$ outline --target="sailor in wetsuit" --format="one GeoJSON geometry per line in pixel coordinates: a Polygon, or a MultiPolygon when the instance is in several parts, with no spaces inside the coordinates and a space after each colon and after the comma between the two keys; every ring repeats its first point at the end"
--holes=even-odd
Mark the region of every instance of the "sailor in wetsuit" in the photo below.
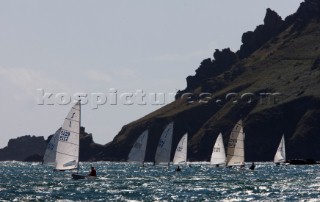
{"type": "Polygon", "coordinates": [[[91,165],[91,170],[89,174],[89,176],[92,176],[96,177],[96,171],[94,167],[92,166],[91,165]]]}
{"type": "Polygon", "coordinates": [[[253,161],[252,164],[249,169],[252,170],[254,170],[255,169],[255,165],[253,161]]]}

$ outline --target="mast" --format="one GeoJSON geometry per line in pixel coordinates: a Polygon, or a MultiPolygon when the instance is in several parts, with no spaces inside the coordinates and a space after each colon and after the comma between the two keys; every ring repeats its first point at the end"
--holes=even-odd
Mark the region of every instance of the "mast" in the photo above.
{"type": "Polygon", "coordinates": [[[79,143],[78,147],[79,147],[78,152],[78,156],[77,171],[77,175],[79,172],[79,168],[80,154],[80,140],[81,126],[81,99],[79,96],[79,102],[78,100],[79,104],[79,143]]]}

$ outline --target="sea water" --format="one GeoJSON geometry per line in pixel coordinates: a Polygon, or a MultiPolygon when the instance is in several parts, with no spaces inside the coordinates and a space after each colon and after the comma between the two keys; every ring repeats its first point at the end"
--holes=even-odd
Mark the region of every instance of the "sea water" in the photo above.
{"type": "Polygon", "coordinates": [[[92,164],[97,169],[98,179],[74,180],[71,177],[72,172],[53,172],[51,167],[35,163],[9,162],[1,162],[0,167],[0,201],[108,201],[221,201],[249,201],[253,200],[260,201],[270,201],[281,200],[290,201],[294,200],[311,201],[320,201],[320,165],[304,165],[296,166],[292,165],[282,166],[276,166],[272,163],[256,163],[256,169],[252,171],[235,168],[218,168],[202,163],[193,163],[191,167],[182,165],[182,172],[175,172],[175,166],[168,167],[147,165],[143,168],[139,164],[107,162],[81,163],[80,173],[88,173],[92,164]]]}

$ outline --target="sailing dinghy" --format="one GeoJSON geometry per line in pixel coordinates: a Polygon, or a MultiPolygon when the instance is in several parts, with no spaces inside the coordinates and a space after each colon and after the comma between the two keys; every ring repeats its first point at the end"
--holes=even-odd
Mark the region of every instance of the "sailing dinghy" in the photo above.
{"type": "Polygon", "coordinates": [[[282,137],[276,153],[274,157],[274,163],[278,165],[281,163],[285,163],[286,162],[286,158],[285,145],[284,135],[282,135],[282,137]]]}
{"type": "Polygon", "coordinates": [[[61,128],[51,139],[47,147],[45,156],[44,157],[44,163],[48,164],[53,163],[56,171],[77,170],[77,174],[72,174],[72,177],[76,179],[83,179],[87,177],[78,174],[79,166],[79,149],[80,137],[81,115],[81,104],[80,99],[71,109],[65,119],[61,128]]]}
{"type": "Polygon", "coordinates": [[[177,147],[175,153],[173,161],[173,165],[174,164],[186,163],[187,161],[187,144],[188,134],[185,134],[181,139],[179,142],[177,147]]]}
{"type": "Polygon", "coordinates": [[[55,166],[56,152],[57,146],[59,139],[59,137],[61,129],[58,130],[54,133],[56,134],[53,134],[47,146],[43,160],[43,162],[41,163],[45,164],[55,166]]]}
{"type": "Polygon", "coordinates": [[[239,120],[232,130],[228,144],[227,155],[227,166],[237,166],[244,167],[245,163],[244,158],[244,136],[242,124],[242,120],[239,120]]]}
{"type": "Polygon", "coordinates": [[[161,163],[167,163],[169,167],[170,161],[171,150],[172,144],[173,126],[173,122],[169,123],[171,124],[168,124],[162,134],[158,144],[156,152],[155,157],[154,165],[158,165],[161,163]]]}
{"type": "Polygon", "coordinates": [[[225,165],[226,161],[226,157],[224,144],[223,141],[222,135],[221,132],[218,136],[214,145],[211,157],[210,164],[215,165],[217,166],[215,167],[219,167],[219,165],[225,165]]]}
{"type": "Polygon", "coordinates": [[[128,156],[128,161],[131,162],[138,162],[143,164],[141,165],[144,165],[144,161],[145,157],[147,143],[148,137],[148,130],[147,130],[143,132],[136,141],[131,150],[128,156]]]}

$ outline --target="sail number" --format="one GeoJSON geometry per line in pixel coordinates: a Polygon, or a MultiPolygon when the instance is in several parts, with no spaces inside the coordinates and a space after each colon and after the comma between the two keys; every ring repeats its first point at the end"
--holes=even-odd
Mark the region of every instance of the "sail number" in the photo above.
{"type": "Polygon", "coordinates": [[[54,150],[55,144],[49,143],[48,146],[49,151],[50,150],[54,150]]]}
{"type": "Polygon", "coordinates": [[[179,150],[179,152],[183,150],[183,147],[179,146],[177,149],[178,152],[179,150]]]}
{"type": "Polygon", "coordinates": [[[164,140],[160,140],[158,146],[158,147],[162,148],[165,142],[164,140]]]}
{"type": "Polygon", "coordinates": [[[70,132],[69,131],[61,130],[59,138],[60,142],[61,141],[67,142],[70,135],[70,132]]]}
{"type": "Polygon", "coordinates": [[[235,146],[237,142],[237,140],[230,140],[228,144],[229,147],[235,147],[235,146]]]}
{"type": "Polygon", "coordinates": [[[220,148],[214,148],[213,151],[216,152],[220,152],[220,148]]]}

